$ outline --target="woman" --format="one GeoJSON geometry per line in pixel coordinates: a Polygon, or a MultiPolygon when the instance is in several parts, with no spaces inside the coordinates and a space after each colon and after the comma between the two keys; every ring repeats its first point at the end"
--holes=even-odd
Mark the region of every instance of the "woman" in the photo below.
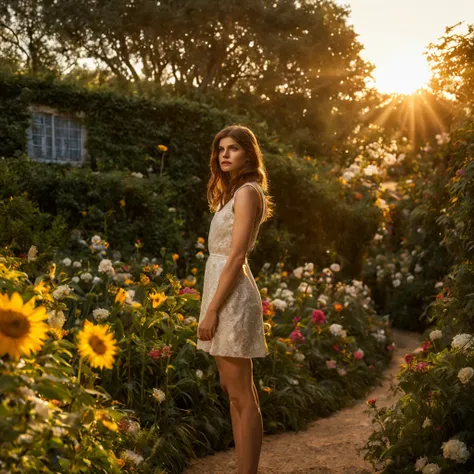
{"type": "Polygon", "coordinates": [[[269,353],[265,339],[261,296],[247,261],[247,255],[253,250],[261,223],[271,216],[273,205],[271,201],[264,193],[268,188],[266,171],[258,142],[252,131],[245,126],[233,125],[218,133],[213,142],[210,164],[211,172],[207,193],[211,209],[216,211],[210,225],[209,238],[209,257],[206,263],[201,309],[198,330],[198,347],[214,356],[219,372],[221,386],[229,397],[233,433],[238,461],[238,474],[252,474],[257,472],[263,436],[263,427],[257,391],[253,381],[252,357],[264,357],[269,353]]]}

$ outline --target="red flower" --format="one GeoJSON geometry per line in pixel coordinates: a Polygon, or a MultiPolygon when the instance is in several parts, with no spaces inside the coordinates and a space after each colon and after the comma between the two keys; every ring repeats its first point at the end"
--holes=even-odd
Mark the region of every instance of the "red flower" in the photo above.
{"type": "Polygon", "coordinates": [[[375,408],[376,403],[376,399],[374,398],[375,399],[371,399],[367,400],[366,404],[372,408],[375,408]]]}
{"type": "Polygon", "coordinates": [[[325,316],[324,312],[318,309],[314,309],[312,313],[312,319],[313,323],[318,324],[322,324],[326,322],[327,321],[327,317],[325,316]]]}
{"type": "Polygon", "coordinates": [[[405,354],[405,362],[410,366],[414,359],[414,356],[411,354],[407,354],[406,356],[405,354]]]}
{"type": "Polygon", "coordinates": [[[387,345],[386,347],[387,351],[392,351],[393,350],[393,346],[391,345],[387,345]]]}
{"type": "Polygon", "coordinates": [[[430,341],[425,341],[427,342],[423,343],[421,347],[423,351],[424,352],[428,351],[428,350],[432,345],[430,341]]]}
{"type": "Polygon", "coordinates": [[[369,367],[367,368],[374,370],[375,368],[375,366],[373,365],[369,365],[369,367]]]}
{"type": "Polygon", "coordinates": [[[417,372],[426,372],[427,368],[429,364],[427,362],[421,361],[415,366],[414,370],[417,372]]]}
{"type": "Polygon", "coordinates": [[[296,315],[293,319],[293,323],[296,325],[301,319],[301,317],[297,316],[296,315]]]}
{"type": "Polygon", "coordinates": [[[159,359],[162,355],[162,353],[160,349],[152,349],[154,350],[150,351],[148,355],[153,359],[159,359]]]}
{"type": "Polygon", "coordinates": [[[335,351],[337,352],[341,352],[341,348],[337,345],[334,345],[332,346],[335,351]]]}

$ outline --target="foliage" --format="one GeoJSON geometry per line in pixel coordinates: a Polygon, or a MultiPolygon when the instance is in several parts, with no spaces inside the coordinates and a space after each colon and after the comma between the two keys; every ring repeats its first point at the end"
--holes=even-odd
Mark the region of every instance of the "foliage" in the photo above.
{"type": "MultiPolygon", "coordinates": [[[[196,333],[206,249],[202,237],[194,243],[195,253],[186,263],[187,276],[183,279],[176,278],[176,268],[181,255],[164,252],[155,258],[142,257],[140,241],[135,243],[136,251],[126,260],[112,260],[113,251],[108,242],[96,235],[90,239],[90,245],[75,255],[56,254],[53,263],[32,248],[24,258],[3,257],[0,285],[3,291],[11,292],[18,278],[35,275],[35,283],[23,288],[24,294],[34,294],[47,307],[53,340],[47,342],[32,364],[49,357],[50,344],[71,350],[73,358],[61,376],[66,378],[64,388],[78,385],[74,374],[88,391],[92,389],[116,400],[123,406],[121,418],[105,419],[117,423],[122,438],[114,447],[125,465],[143,472],[180,472],[192,455],[203,455],[228,446],[233,436],[228,416],[229,405],[221,390],[213,358],[205,352],[196,350],[196,333]],[[84,325],[87,334],[91,323],[109,326],[119,347],[112,370],[103,370],[100,374],[87,366],[100,363],[95,358],[79,359],[85,343],[94,351],[94,344],[79,334],[84,325]],[[80,340],[80,351],[77,356],[73,340],[80,340]]],[[[316,273],[312,262],[288,272],[281,261],[273,272],[267,263],[256,278],[260,287],[270,355],[262,360],[255,359],[255,379],[260,398],[265,428],[268,433],[304,428],[311,419],[329,414],[345,405],[349,400],[362,395],[374,384],[391,356],[392,347],[388,322],[375,315],[367,286],[356,280],[346,284],[337,280],[341,268],[337,263],[316,273]]],[[[103,330],[93,332],[112,350],[103,330]]],[[[39,374],[31,374],[31,384],[38,384],[39,374]]],[[[24,412],[17,423],[25,422],[24,412]]]]}
{"type": "Polygon", "coordinates": [[[474,279],[472,260],[472,223],[474,219],[474,202],[472,188],[474,174],[471,155],[474,139],[472,120],[468,115],[457,120],[457,127],[452,132],[450,145],[447,151],[450,157],[449,166],[446,171],[448,198],[445,207],[438,212],[437,222],[444,230],[444,242],[452,257],[454,264],[438,287],[439,291],[428,312],[432,326],[427,332],[429,338],[417,352],[405,356],[406,364],[399,375],[400,385],[403,394],[399,401],[391,407],[371,410],[379,427],[371,436],[366,446],[366,457],[387,473],[439,472],[436,466],[444,472],[468,473],[473,471],[472,445],[474,441],[472,404],[471,397],[474,369],[472,306],[472,286],[474,279]]]}

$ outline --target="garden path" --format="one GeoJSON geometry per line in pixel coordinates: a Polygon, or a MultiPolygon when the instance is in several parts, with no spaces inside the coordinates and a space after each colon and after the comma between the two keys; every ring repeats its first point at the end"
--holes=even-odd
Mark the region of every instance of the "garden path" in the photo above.
{"type": "MultiPolygon", "coordinates": [[[[307,430],[264,436],[258,474],[371,474],[375,472],[369,463],[365,462],[356,452],[362,447],[373,430],[373,426],[365,411],[367,407],[366,400],[370,398],[376,398],[378,407],[391,405],[398,399],[392,395],[390,388],[396,381],[396,376],[407,352],[411,352],[420,346],[420,334],[397,330],[393,330],[395,345],[394,356],[384,375],[383,384],[375,389],[362,400],[358,400],[351,406],[343,409],[326,418],[319,419],[309,424],[307,430]]],[[[237,472],[234,448],[193,461],[184,474],[233,474],[237,472]]]]}

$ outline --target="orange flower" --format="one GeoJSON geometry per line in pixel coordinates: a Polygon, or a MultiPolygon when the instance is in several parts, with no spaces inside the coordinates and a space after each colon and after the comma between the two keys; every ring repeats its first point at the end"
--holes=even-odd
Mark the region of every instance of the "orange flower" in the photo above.
{"type": "Polygon", "coordinates": [[[179,258],[179,254],[176,253],[172,255],[172,258],[175,263],[179,258]]]}
{"type": "Polygon", "coordinates": [[[357,200],[358,200],[362,199],[363,195],[361,193],[357,192],[356,191],[355,195],[354,195],[357,200]]]}
{"type": "Polygon", "coordinates": [[[199,270],[195,267],[191,269],[191,273],[194,275],[196,275],[198,271],[199,270]]]}
{"type": "Polygon", "coordinates": [[[335,303],[334,306],[335,311],[338,312],[342,311],[344,307],[342,307],[344,306],[338,303],[335,303]]]}
{"type": "Polygon", "coordinates": [[[199,238],[197,239],[199,243],[203,244],[205,243],[205,239],[201,237],[197,237],[199,238]]]}

